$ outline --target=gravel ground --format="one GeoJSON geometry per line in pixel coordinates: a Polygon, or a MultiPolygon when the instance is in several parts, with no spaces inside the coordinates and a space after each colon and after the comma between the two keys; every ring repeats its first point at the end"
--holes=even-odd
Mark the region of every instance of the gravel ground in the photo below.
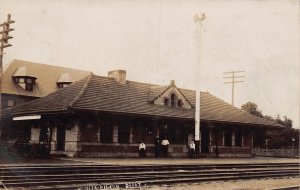
{"type": "Polygon", "coordinates": [[[159,186],[147,187],[141,189],[143,190],[270,190],[276,188],[288,187],[295,186],[299,186],[300,188],[300,179],[298,178],[280,178],[276,179],[272,178],[273,179],[262,179],[244,180],[228,181],[210,182],[206,182],[195,184],[183,184],[172,186],[159,186]]]}

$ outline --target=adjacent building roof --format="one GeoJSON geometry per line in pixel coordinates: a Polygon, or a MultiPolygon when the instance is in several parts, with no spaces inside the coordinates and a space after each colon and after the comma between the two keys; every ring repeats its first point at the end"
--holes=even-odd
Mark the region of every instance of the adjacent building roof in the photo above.
{"type": "Polygon", "coordinates": [[[21,66],[20,68],[19,66],[13,75],[13,77],[30,77],[37,78],[33,75],[35,74],[30,74],[28,71],[26,66],[21,66]]]}
{"type": "MultiPolygon", "coordinates": [[[[9,116],[15,116],[37,114],[46,114],[66,112],[72,110],[97,111],[115,113],[120,113],[140,115],[155,116],[173,118],[194,119],[194,109],[190,109],[157,105],[149,103],[149,97],[159,93],[168,87],[130,81],[126,81],[126,84],[121,84],[112,78],[104,77],[92,74],[87,77],[53,93],[41,98],[4,110],[4,115],[9,116]]],[[[237,123],[267,126],[282,127],[277,123],[254,116],[235,107],[229,104],[207,92],[201,92],[201,120],[210,121],[237,123]]],[[[191,104],[195,107],[195,91],[184,89],[179,89],[191,104]]]]}
{"type": "MultiPolygon", "coordinates": [[[[14,60],[5,67],[3,75],[2,92],[4,94],[8,94],[25,96],[38,97],[43,97],[57,90],[58,90],[57,81],[60,75],[64,73],[68,73],[70,79],[77,81],[91,74],[91,72],[55,66],[19,60],[14,60]],[[36,78],[35,85],[36,85],[33,91],[27,91],[22,88],[14,82],[12,78],[13,76],[34,77],[36,78]]],[[[64,81],[66,78],[64,76],[64,81]]]]}
{"type": "Polygon", "coordinates": [[[69,73],[61,73],[59,76],[59,77],[56,82],[59,83],[70,83],[74,82],[74,81],[70,75],[69,73]]]}

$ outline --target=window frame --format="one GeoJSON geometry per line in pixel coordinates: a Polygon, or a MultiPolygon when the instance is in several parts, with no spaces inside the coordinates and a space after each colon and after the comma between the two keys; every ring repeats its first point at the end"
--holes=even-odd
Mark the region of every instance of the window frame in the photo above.
{"type": "Polygon", "coordinates": [[[128,124],[121,124],[123,125],[119,125],[118,128],[118,143],[121,144],[129,144],[130,142],[130,128],[128,124]]]}
{"type": "Polygon", "coordinates": [[[177,102],[176,99],[177,99],[175,93],[172,93],[170,97],[171,100],[170,105],[172,107],[176,107],[177,102]]]}
{"type": "Polygon", "coordinates": [[[11,107],[15,106],[15,101],[10,99],[8,99],[7,102],[7,107],[11,107]],[[12,105],[11,106],[11,104],[12,104],[12,105]]]}
{"type": "Polygon", "coordinates": [[[177,103],[178,107],[183,107],[183,101],[182,100],[178,100],[177,103]]]}
{"type": "Polygon", "coordinates": [[[165,106],[169,106],[169,98],[164,98],[164,104],[165,106]]]}
{"type": "Polygon", "coordinates": [[[231,147],[232,147],[232,130],[230,129],[228,129],[224,131],[224,146],[231,147]]]}
{"type": "Polygon", "coordinates": [[[112,122],[103,122],[100,127],[100,143],[106,144],[113,143],[113,126],[112,122]]]}
{"type": "Polygon", "coordinates": [[[25,90],[28,91],[33,91],[33,83],[25,83],[25,90]]]}
{"type": "Polygon", "coordinates": [[[242,147],[242,139],[243,137],[242,136],[243,132],[242,134],[242,129],[236,129],[235,132],[235,146],[240,147],[242,147]]]}

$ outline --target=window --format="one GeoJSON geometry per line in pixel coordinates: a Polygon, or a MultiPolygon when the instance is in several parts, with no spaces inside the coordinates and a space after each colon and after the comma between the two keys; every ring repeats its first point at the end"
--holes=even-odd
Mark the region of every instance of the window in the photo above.
{"type": "Polygon", "coordinates": [[[70,84],[72,83],[68,83],[64,82],[65,83],[59,82],[61,83],[57,83],[57,85],[59,88],[63,88],[69,85],[70,84]]]}
{"type": "Polygon", "coordinates": [[[80,138],[81,142],[97,142],[98,140],[97,135],[98,129],[98,127],[91,124],[89,124],[85,126],[81,126],[80,131],[81,131],[81,135],[80,138]]]}
{"type": "Polygon", "coordinates": [[[150,126],[146,128],[147,133],[148,135],[152,135],[154,132],[154,127],[152,126],[150,126]]]}
{"type": "Polygon", "coordinates": [[[224,138],[226,138],[224,140],[225,146],[232,146],[232,133],[231,129],[227,129],[224,134],[224,138]]]}
{"type": "Polygon", "coordinates": [[[49,143],[50,132],[50,128],[44,125],[42,125],[40,129],[39,142],[43,144],[45,144],[49,143]]]}
{"type": "Polygon", "coordinates": [[[7,105],[7,107],[11,107],[14,106],[14,100],[8,100],[7,105]]]}
{"type": "Polygon", "coordinates": [[[129,142],[130,133],[130,129],[128,125],[122,125],[118,127],[118,142],[121,144],[128,144],[129,142]]]}
{"type": "Polygon", "coordinates": [[[241,129],[237,129],[235,132],[235,146],[242,146],[242,133],[241,129]]]}
{"type": "Polygon", "coordinates": [[[173,94],[171,96],[171,106],[174,107],[176,106],[176,96],[177,95],[173,94]]]}
{"type": "Polygon", "coordinates": [[[25,90],[28,91],[33,91],[33,84],[31,83],[26,83],[25,86],[25,90]]]}
{"type": "Polygon", "coordinates": [[[184,144],[185,138],[187,138],[186,131],[185,133],[184,127],[180,126],[175,126],[177,127],[172,127],[167,129],[166,133],[168,134],[168,138],[170,141],[170,143],[175,144],[184,144]]]}
{"type": "Polygon", "coordinates": [[[19,84],[23,89],[24,87],[26,91],[33,91],[33,89],[35,81],[36,78],[32,77],[14,77],[13,81],[14,80],[16,83],[20,83],[19,84]],[[25,87],[24,85],[25,83],[25,87]]]}
{"type": "Polygon", "coordinates": [[[178,100],[178,107],[182,107],[183,103],[182,104],[182,100],[178,100]]]}
{"type": "Polygon", "coordinates": [[[24,83],[25,81],[25,79],[23,78],[17,78],[18,82],[20,83],[24,83]]]}
{"type": "Polygon", "coordinates": [[[100,134],[100,142],[103,143],[112,143],[113,139],[113,127],[111,122],[104,122],[101,127],[100,134]]]}
{"type": "Polygon", "coordinates": [[[33,83],[32,82],[32,80],[33,79],[30,78],[26,79],[26,83],[29,84],[33,83]]]}
{"type": "Polygon", "coordinates": [[[164,100],[164,105],[167,106],[169,105],[169,100],[170,99],[166,98],[164,100]]]}

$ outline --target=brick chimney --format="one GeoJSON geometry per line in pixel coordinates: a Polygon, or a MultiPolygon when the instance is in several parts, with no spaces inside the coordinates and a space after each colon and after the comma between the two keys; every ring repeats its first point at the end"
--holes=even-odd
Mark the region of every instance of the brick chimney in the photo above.
{"type": "Polygon", "coordinates": [[[176,85],[175,84],[175,80],[171,80],[170,82],[170,86],[175,87],[176,85]]]}
{"type": "Polygon", "coordinates": [[[122,84],[126,84],[126,71],[124,70],[116,70],[112,71],[109,71],[108,73],[108,77],[113,78],[119,83],[122,84]]]}

